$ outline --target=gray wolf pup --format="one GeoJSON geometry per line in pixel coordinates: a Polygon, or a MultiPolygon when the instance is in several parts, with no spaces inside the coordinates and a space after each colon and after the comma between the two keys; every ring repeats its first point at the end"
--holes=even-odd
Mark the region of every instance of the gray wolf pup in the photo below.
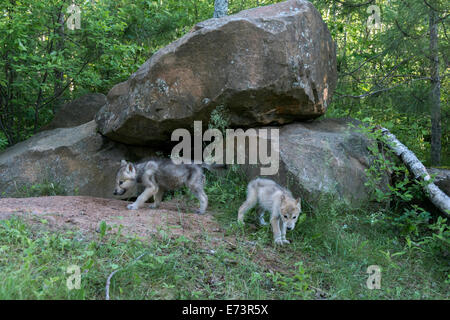
{"type": "Polygon", "coordinates": [[[281,245],[291,243],[286,238],[286,229],[290,230],[294,229],[297,220],[301,212],[301,204],[300,199],[294,199],[290,191],[282,187],[273,181],[268,179],[258,178],[253,180],[248,184],[247,191],[247,200],[240,206],[238,214],[238,221],[242,223],[246,212],[257,204],[259,204],[258,209],[259,219],[261,224],[265,226],[264,215],[265,210],[271,212],[271,216],[270,221],[272,228],[275,243],[281,245]]]}
{"type": "Polygon", "coordinates": [[[153,158],[152,159],[136,164],[122,160],[121,165],[116,175],[116,182],[114,195],[122,195],[128,190],[133,188],[137,185],[142,184],[145,188],[143,192],[139,195],[134,203],[128,205],[127,208],[131,210],[136,210],[143,206],[146,201],[152,196],[154,197],[154,203],[150,205],[150,208],[157,208],[161,201],[166,190],[174,190],[183,186],[187,186],[200,202],[200,207],[195,213],[204,214],[208,204],[208,198],[204,191],[203,187],[205,180],[202,168],[204,167],[208,169],[216,165],[177,164],[173,163],[171,159],[153,158]]]}

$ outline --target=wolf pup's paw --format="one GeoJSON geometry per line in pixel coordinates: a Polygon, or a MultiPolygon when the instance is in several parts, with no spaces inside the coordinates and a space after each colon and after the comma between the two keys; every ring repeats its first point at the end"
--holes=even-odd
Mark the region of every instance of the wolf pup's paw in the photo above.
{"type": "Polygon", "coordinates": [[[290,244],[290,241],[286,239],[284,239],[281,241],[285,244],[290,244]]]}
{"type": "Polygon", "coordinates": [[[265,218],[260,218],[259,220],[259,224],[263,226],[268,224],[267,223],[264,219],[265,218]]]}
{"type": "Polygon", "coordinates": [[[155,209],[159,207],[160,206],[154,203],[150,204],[149,207],[151,209],[155,209]]]}
{"type": "Polygon", "coordinates": [[[285,243],[281,238],[277,238],[276,240],[275,238],[275,244],[280,245],[286,244],[285,243]]]}
{"type": "Polygon", "coordinates": [[[134,203],[130,204],[128,204],[127,207],[129,210],[138,210],[138,206],[134,203]]]}
{"type": "Polygon", "coordinates": [[[196,212],[195,213],[200,215],[204,215],[205,213],[205,211],[202,211],[198,209],[194,211],[196,212]]]}

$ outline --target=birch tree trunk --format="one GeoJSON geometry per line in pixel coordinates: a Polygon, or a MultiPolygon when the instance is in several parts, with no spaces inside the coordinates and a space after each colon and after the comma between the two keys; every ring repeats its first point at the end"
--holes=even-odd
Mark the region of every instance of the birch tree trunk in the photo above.
{"type": "Polygon", "coordinates": [[[228,7],[228,0],[215,0],[215,3],[214,18],[219,18],[227,15],[228,7]]]}
{"type": "MultiPolygon", "coordinates": [[[[418,159],[412,151],[411,151],[396,138],[388,129],[382,128],[382,134],[386,137],[389,144],[388,147],[392,149],[396,155],[400,158],[407,168],[414,176],[417,180],[429,181],[431,178],[423,164],[418,159]]],[[[448,217],[450,217],[450,197],[448,196],[433,183],[430,183],[424,186],[424,190],[430,201],[448,217]]]]}

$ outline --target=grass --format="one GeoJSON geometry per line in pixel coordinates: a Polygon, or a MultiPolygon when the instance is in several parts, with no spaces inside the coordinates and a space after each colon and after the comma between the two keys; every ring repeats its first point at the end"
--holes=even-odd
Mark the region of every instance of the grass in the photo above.
{"type": "Polygon", "coordinates": [[[38,183],[30,185],[26,184],[17,187],[13,197],[23,198],[21,197],[31,197],[48,196],[67,195],[65,188],[60,183],[52,182],[48,179],[44,179],[41,183],[38,183]]]}
{"type": "Polygon", "coordinates": [[[268,279],[260,280],[264,278],[264,268],[253,261],[246,248],[239,248],[230,252],[225,245],[217,246],[210,250],[199,247],[197,243],[182,236],[174,239],[163,236],[156,237],[149,242],[112,235],[101,236],[89,241],[80,233],[70,231],[55,233],[48,231],[41,227],[36,229],[17,219],[2,221],[0,225],[1,250],[0,267],[0,299],[105,299],[105,281],[112,271],[120,269],[111,281],[110,293],[111,299],[242,299],[246,298],[259,299],[271,299],[279,297],[280,293],[269,288],[273,285],[268,279]],[[69,276],[66,272],[69,265],[78,265],[81,269],[81,289],[69,290],[66,285],[69,276]],[[145,254],[139,261],[133,261],[144,252],[145,254]]]}
{"type": "MultiPolygon", "coordinates": [[[[48,229],[45,219],[36,224],[15,218],[0,222],[0,299],[104,299],[106,279],[111,272],[119,270],[111,280],[110,293],[111,299],[343,299],[449,299],[450,285],[450,265],[448,239],[439,237],[447,233],[425,230],[418,236],[403,233],[385,216],[392,213],[366,209],[350,210],[344,205],[324,202],[315,208],[303,203],[308,218],[287,235],[292,244],[280,248],[273,245],[270,226],[256,227],[257,214],[249,214],[244,227],[236,224],[236,211],[245,198],[246,185],[242,175],[233,168],[220,178],[208,173],[206,191],[210,200],[210,209],[225,231],[225,236],[237,245],[232,245],[225,241],[215,241],[207,234],[195,241],[182,237],[170,238],[163,231],[149,240],[128,237],[102,223],[98,234],[87,235],[77,231],[53,231],[48,229]],[[381,290],[369,290],[366,285],[369,265],[381,266],[381,290]],[[69,290],[66,285],[69,276],[66,272],[69,265],[78,265],[81,269],[81,289],[69,290]],[[143,254],[142,259],[134,260],[143,254]]],[[[191,194],[179,192],[171,195],[196,203],[191,194]]],[[[446,223],[441,221],[440,227],[445,229],[446,223]]]]}
{"type": "MultiPolygon", "coordinates": [[[[315,291],[315,295],[305,296],[311,298],[321,296],[331,299],[448,299],[450,295],[450,251],[448,231],[444,242],[431,240],[431,232],[424,232],[422,236],[430,241],[417,241],[416,246],[407,240],[413,236],[404,236],[398,228],[392,226],[386,216],[392,212],[383,213],[374,209],[350,210],[347,205],[334,202],[327,203],[325,199],[314,209],[306,203],[303,207],[308,217],[302,224],[296,226],[295,230],[287,235],[291,242],[289,246],[277,249],[277,254],[283,263],[286,277],[295,279],[299,273],[295,266],[296,263],[302,263],[308,288],[315,291]],[[369,290],[366,285],[368,276],[367,269],[371,265],[379,265],[382,271],[381,290],[369,290]]],[[[235,183],[238,179],[235,174],[229,183],[217,181],[209,186],[213,198],[216,190],[217,195],[232,193],[240,195],[236,202],[224,207],[225,201],[215,209],[222,211],[219,221],[226,226],[231,234],[236,234],[236,227],[234,223],[239,206],[245,198],[245,184],[235,183]]],[[[256,230],[247,226],[252,223],[256,224],[257,216],[253,215],[241,232],[240,236],[256,241],[266,248],[273,248],[270,226],[261,227],[256,230]]],[[[297,297],[291,289],[282,298],[293,298],[297,297]]],[[[210,201],[214,204],[218,201],[210,201]]]]}

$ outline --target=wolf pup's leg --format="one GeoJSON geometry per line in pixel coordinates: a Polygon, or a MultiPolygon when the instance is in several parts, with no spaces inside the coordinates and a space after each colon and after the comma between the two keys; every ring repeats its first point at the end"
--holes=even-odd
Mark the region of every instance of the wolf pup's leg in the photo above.
{"type": "Polygon", "coordinates": [[[208,203],[208,198],[206,194],[203,189],[204,188],[197,187],[193,189],[191,189],[191,190],[197,198],[199,200],[200,204],[198,211],[197,209],[196,212],[198,214],[204,214],[206,210],[208,203]]]}
{"type": "Polygon", "coordinates": [[[155,209],[158,208],[162,200],[164,194],[164,190],[161,188],[160,187],[158,191],[154,196],[154,201],[153,203],[149,205],[149,208],[155,209]]]}
{"type": "Polygon", "coordinates": [[[286,239],[286,231],[287,227],[285,223],[284,224],[280,216],[280,218],[279,220],[281,235],[281,241],[285,244],[289,244],[290,242],[290,241],[286,239]]]}
{"type": "Polygon", "coordinates": [[[146,201],[152,196],[158,193],[159,188],[155,180],[154,174],[153,174],[157,166],[154,162],[149,162],[146,166],[146,170],[142,176],[142,181],[145,189],[142,193],[136,200],[133,204],[130,204],[126,207],[131,210],[136,210],[143,206],[146,201]]]}
{"type": "Polygon", "coordinates": [[[271,220],[270,220],[272,228],[274,239],[275,244],[283,245],[284,243],[282,239],[282,233],[280,229],[280,225],[281,215],[280,209],[281,199],[279,198],[274,201],[271,214],[271,220]]]}
{"type": "Polygon", "coordinates": [[[136,200],[134,203],[127,205],[127,208],[131,210],[136,210],[143,206],[144,203],[152,196],[156,193],[157,193],[157,188],[153,187],[147,187],[142,193],[136,200]]]}
{"type": "Polygon", "coordinates": [[[191,178],[186,184],[187,186],[190,190],[196,197],[199,200],[200,204],[199,209],[195,211],[198,214],[204,214],[206,210],[208,203],[208,198],[205,192],[203,187],[205,179],[203,174],[201,170],[196,170],[191,178]]]}
{"type": "Polygon", "coordinates": [[[270,221],[271,223],[274,239],[275,244],[283,245],[284,243],[282,240],[281,232],[280,228],[279,221],[280,218],[277,216],[272,216],[270,221]]]}
{"type": "Polygon", "coordinates": [[[257,191],[255,187],[250,183],[248,187],[247,194],[247,198],[245,202],[243,203],[239,209],[238,214],[238,221],[242,223],[243,223],[245,214],[246,212],[255,206],[258,200],[257,197],[257,191]]]}
{"type": "Polygon", "coordinates": [[[258,211],[259,221],[260,225],[267,225],[266,221],[264,219],[265,209],[260,207],[259,206],[258,211]]]}

